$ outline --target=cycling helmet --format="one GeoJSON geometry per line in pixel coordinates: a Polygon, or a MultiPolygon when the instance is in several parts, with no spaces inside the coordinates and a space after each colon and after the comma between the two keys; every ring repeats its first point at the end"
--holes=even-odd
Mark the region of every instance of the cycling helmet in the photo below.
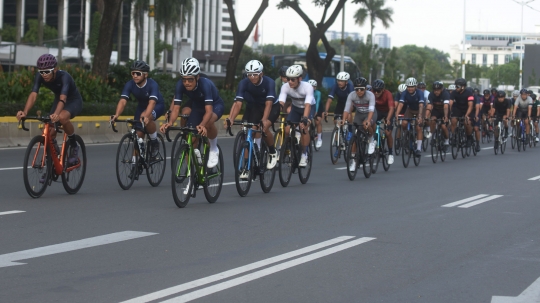
{"type": "Polygon", "coordinates": [[[527,94],[531,95],[532,93],[533,95],[533,91],[531,90],[527,90],[527,94]]]}
{"type": "Polygon", "coordinates": [[[252,60],[248,62],[245,67],[245,71],[248,73],[259,73],[263,71],[263,65],[260,61],[256,60],[252,60]]]}
{"type": "Polygon", "coordinates": [[[444,85],[443,83],[439,81],[434,81],[432,85],[432,89],[435,90],[444,89],[444,85]]]}
{"type": "Polygon", "coordinates": [[[137,60],[135,61],[134,61],[130,67],[131,72],[132,71],[137,70],[135,71],[148,72],[150,71],[150,67],[149,66],[145,61],[137,60]]]}
{"type": "Polygon", "coordinates": [[[350,74],[346,72],[339,72],[336,77],[336,80],[348,81],[350,78],[350,74]]]}
{"type": "Polygon", "coordinates": [[[500,90],[499,92],[498,90],[497,96],[500,97],[506,97],[506,92],[502,90],[500,90]]]}
{"type": "Polygon", "coordinates": [[[317,81],[312,79],[311,79],[307,82],[310,84],[315,87],[317,87],[317,81]]]}
{"type": "Polygon", "coordinates": [[[383,89],[385,88],[385,84],[383,80],[379,79],[378,79],[376,80],[372,83],[373,90],[374,89],[383,89]]]}
{"type": "Polygon", "coordinates": [[[368,81],[363,77],[359,77],[354,80],[354,86],[357,87],[367,87],[367,85],[368,81]]]}
{"type": "Polygon", "coordinates": [[[42,70],[45,69],[51,69],[56,67],[57,66],[57,62],[56,57],[50,54],[44,54],[40,56],[37,61],[37,68],[42,70]]]}
{"type": "Polygon", "coordinates": [[[497,93],[498,95],[498,91],[497,88],[493,87],[492,89],[491,87],[491,91],[493,94],[497,93]]]}
{"type": "Polygon", "coordinates": [[[198,75],[200,71],[200,67],[199,62],[197,59],[193,58],[187,58],[182,61],[182,64],[180,74],[183,76],[194,76],[198,75]]]}
{"type": "Polygon", "coordinates": [[[514,90],[512,94],[515,98],[516,97],[519,96],[520,92],[518,90],[514,90]]]}
{"type": "Polygon", "coordinates": [[[420,82],[419,84],[418,82],[417,88],[421,89],[425,89],[426,88],[426,84],[424,82],[420,82]]]}
{"type": "Polygon", "coordinates": [[[521,94],[526,94],[529,92],[525,89],[522,89],[518,92],[521,94]]]}
{"type": "Polygon", "coordinates": [[[487,89],[486,88],[483,92],[484,95],[489,94],[490,94],[490,91],[487,89]]]}
{"type": "Polygon", "coordinates": [[[412,77],[409,78],[405,80],[407,81],[405,83],[407,87],[412,87],[412,86],[416,87],[417,85],[418,84],[416,79],[412,77]]]}
{"type": "Polygon", "coordinates": [[[474,92],[478,94],[479,93],[479,89],[477,87],[476,89],[475,87],[474,92]]]}
{"type": "Polygon", "coordinates": [[[448,90],[455,90],[456,88],[457,87],[453,84],[451,84],[448,86],[448,90]]]}
{"type": "Polygon", "coordinates": [[[467,82],[466,80],[462,78],[459,78],[455,80],[455,85],[458,86],[465,87],[467,86],[467,82]]]}
{"type": "Polygon", "coordinates": [[[366,84],[366,90],[371,91],[372,91],[372,86],[368,84],[367,86],[366,84]]]}
{"type": "Polygon", "coordinates": [[[534,102],[536,100],[537,96],[536,94],[532,93],[530,96],[533,100],[534,102]]]}
{"type": "Polygon", "coordinates": [[[279,75],[282,77],[286,77],[286,72],[289,67],[287,66],[282,66],[279,70],[279,75]]]}
{"type": "Polygon", "coordinates": [[[398,86],[398,90],[400,93],[406,90],[407,87],[406,84],[401,84],[398,86]]]}
{"type": "Polygon", "coordinates": [[[299,65],[292,65],[287,69],[286,74],[287,77],[295,78],[300,77],[302,76],[303,70],[301,66],[299,65]]]}

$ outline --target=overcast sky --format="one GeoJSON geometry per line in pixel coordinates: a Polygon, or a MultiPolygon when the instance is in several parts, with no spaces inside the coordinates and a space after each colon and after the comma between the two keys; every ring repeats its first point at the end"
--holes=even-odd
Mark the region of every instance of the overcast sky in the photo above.
{"type": "MultiPolygon", "coordinates": [[[[391,44],[398,47],[408,44],[436,48],[448,53],[450,45],[459,44],[461,40],[463,27],[463,0],[386,0],[386,6],[394,8],[393,21],[389,29],[384,29],[378,21],[374,29],[374,34],[381,33],[387,33],[391,38],[391,44]]],[[[465,0],[467,9],[466,14],[466,31],[503,32],[521,32],[521,5],[511,0],[465,0]]],[[[275,7],[280,0],[270,0],[269,6],[261,17],[259,24],[262,44],[281,44],[283,37],[283,29],[285,29],[284,41],[286,45],[296,42],[307,46],[309,42],[309,31],[306,24],[292,9],[279,10],[275,7]]],[[[261,0],[237,0],[236,13],[240,29],[243,30],[247,25],[260,5],[261,0]]],[[[540,0],[533,0],[529,5],[538,11],[524,6],[523,31],[531,33],[535,32],[535,25],[540,23],[540,0]]],[[[365,38],[370,32],[368,21],[362,28],[355,24],[353,15],[360,6],[348,3],[345,8],[345,31],[358,32],[365,38]]],[[[301,8],[316,22],[320,20],[323,10],[314,6],[311,0],[300,0],[301,8]]],[[[341,31],[341,13],[337,20],[330,29],[341,31]]]]}

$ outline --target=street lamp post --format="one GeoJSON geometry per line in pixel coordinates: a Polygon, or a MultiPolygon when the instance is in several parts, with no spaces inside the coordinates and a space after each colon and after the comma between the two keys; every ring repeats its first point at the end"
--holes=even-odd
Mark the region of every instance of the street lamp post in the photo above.
{"type": "Polygon", "coordinates": [[[466,0],[464,0],[464,4],[463,23],[463,32],[462,51],[462,56],[461,60],[462,66],[462,78],[465,78],[465,41],[466,36],[465,38],[466,14],[466,0]]]}
{"type": "Polygon", "coordinates": [[[531,0],[525,1],[523,0],[520,2],[513,0],[517,3],[521,4],[522,8],[521,13],[521,35],[520,40],[521,38],[520,45],[520,60],[519,81],[519,89],[523,89],[522,77],[523,79],[523,59],[524,53],[523,32],[523,22],[524,6],[529,3],[534,1],[535,0],[531,0]]]}

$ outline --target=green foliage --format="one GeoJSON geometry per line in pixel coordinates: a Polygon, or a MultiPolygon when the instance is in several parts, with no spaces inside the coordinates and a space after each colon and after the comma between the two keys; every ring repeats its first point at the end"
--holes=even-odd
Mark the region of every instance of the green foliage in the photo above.
{"type": "MultiPolygon", "coordinates": [[[[24,36],[21,40],[24,43],[37,44],[38,40],[38,19],[27,19],[28,29],[24,36]]],[[[16,27],[6,24],[0,32],[2,36],[2,41],[7,41],[16,42],[16,34],[17,30],[16,27]]],[[[45,24],[43,32],[43,40],[53,40],[57,38],[58,34],[56,28],[49,26],[45,24]]]]}
{"type": "Polygon", "coordinates": [[[267,54],[273,55],[288,54],[295,54],[303,52],[306,52],[306,50],[298,47],[294,45],[269,44],[264,44],[266,45],[262,45],[262,53],[267,54]]]}
{"type": "Polygon", "coordinates": [[[93,14],[92,19],[92,21],[90,31],[90,36],[88,40],[88,47],[91,54],[94,55],[96,50],[99,38],[99,33],[100,25],[102,17],[98,10],[93,14]]]}
{"type": "MultiPolygon", "coordinates": [[[[155,53],[154,56],[156,66],[157,64],[161,59],[161,56],[163,52],[166,48],[167,51],[172,51],[173,49],[172,45],[166,43],[158,38],[155,39],[154,50],[155,53]]],[[[148,58],[147,61],[148,63],[148,58]]]]}
{"type": "Polygon", "coordinates": [[[8,41],[15,42],[16,40],[16,35],[17,31],[16,27],[12,26],[9,24],[4,24],[3,28],[0,31],[2,38],[3,41],[8,41]]]}
{"type": "Polygon", "coordinates": [[[490,79],[492,86],[505,85],[513,85],[517,87],[519,84],[519,59],[515,59],[504,65],[498,65],[493,67],[487,71],[486,76],[490,79]]]}

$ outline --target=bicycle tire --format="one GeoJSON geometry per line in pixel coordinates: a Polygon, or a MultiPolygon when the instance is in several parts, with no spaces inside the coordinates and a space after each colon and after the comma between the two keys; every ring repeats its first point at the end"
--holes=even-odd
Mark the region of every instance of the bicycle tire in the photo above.
{"type": "Polygon", "coordinates": [[[273,186],[275,179],[276,167],[269,170],[266,166],[268,161],[269,149],[266,143],[262,140],[261,142],[260,159],[259,167],[261,188],[264,193],[269,193],[273,186]]]}
{"type": "Polygon", "coordinates": [[[358,161],[362,163],[363,172],[365,177],[366,178],[370,178],[371,174],[372,174],[373,158],[368,152],[369,146],[369,142],[368,144],[367,139],[364,133],[360,132],[359,136],[358,137],[358,144],[359,148],[357,150],[357,154],[360,153],[362,161],[358,161]]]}
{"type": "Polygon", "coordinates": [[[32,138],[26,149],[23,164],[23,178],[26,191],[33,198],[38,198],[42,196],[46,190],[51,177],[53,168],[51,155],[45,151],[44,144],[45,138],[41,135],[32,138]],[[32,164],[33,159],[43,159],[45,153],[45,158],[44,162],[37,165],[36,163],[32,164]],[[39,181],[44,180],[44,183],[39,181]]]}
{"type": "Polygon", "coordinates": [[[494,154],[497,155],[499,150],[499,144],[500,144],[498,140],[499,139],[495,139],[494,144],[494,154]]]}
{"type": "Polygon", "coordinates": [[[241,148],[241,147],[246,140],[246,135],[244,131],[243,130],[239,130],[241,131],[238,131],[235,137],[235,139],[233,147],[233,163],[235,167],[237,166],[238,154],[238,149],[241,148]]]}
{"type": "Polygon", "coordinates": [[[382,161],[382,163],[384,171],[388,171],[390,167],[390,164],[388,164],[388,153],[387,142],[387,138],[385,137],[381,142],[382,149],[380,149],[382,161]]]}
{"type": "MultiPolygon", "coordinates": [[[[414,162],[415,166],[419,166],[422,156],[417,157],[415,153],[413,156],[412,154],[413,160],[413,164],[414,162]]],[[[411,136],[410,141],[413,142],[416,138],[415,134],[411,133],[411,136]]],[[[414,147],[414,144],[413,145],[414,147]]]]}
{"type": "Polygon", "coordinates": [[[512,149],[515,149],[517,144],[517,134],[516,127],[512,127],[512,129],[511,134],[512,132],[511,145],[512,149]]]}
{"type": "Polygon", "coordinates": [[[411,144],[409,141],[409,130],[404,130],[406,131],[402,131],[401,138],[402,136],[402,161],[404,168],[407,168],[409,164],[412,152],[413,152],[411,148],[411,144]]]}
{"type": "Polygon", "coordinates": [[[132,173],[132,169],[136,169],[133,173],[138,175],[139,157],[134,155],[138,149],[136,146],[136,142],[134,141],[131,133],[126,133],[121,139],[117,149],[116,160],[116,172],[117,180],[120,186],[124,190],[128,190],[133,184],[135,180],[135,176],[129,177],[132,173]],[[135,158],[135,162],[133,162],[133,158],[135,158]]]}
{"type": "Polygon", "coordinates": [[[309,144],[306,148],[307,148],[307,162],[305,167],[298,167],[298,171],[299,179],[302,184],[306,184],[308,182],[310,175],[312,167],[313,154],[313,150],[309,144]]]}
{"type": "Polygon", "coordinates": [[[314,150],[318,152],[320,150],[320,146],[318,149],[316,146],[316,141],[318,137],[317,138],[316,127],[313,122],[312,124],[311,122],[310,130],[310,134],[313,151],[314,150]]]}
{"type": "Polygon", "coordinates": [[[335,127],[333,131],[332,132],[332,136],[330,142],[330,151],[331,163],[335,165],[338,161],[341,155],[340,140],[341,136],[340,138],[339,128],[335,127]]]}
{"type": "Polygon", "coordinates": [[[476,150],[477,145],[479,145],[478,141],[476,139],[474,134],[473,136],[473,141],[471,150],[474,156],[477,156],[477,150],[476,152],[477,148],[476,150]]]}
{"type": "MultiPolygon", "coordinates": [[[[85,177],[87,162],[86,151],[84,142],[80,136],[75,135],[75,139],[79,147],[78,156],[79,162],[76,168],[70,167],[64,167],[64,170],[62,174],[62,183],[64,188],[68,194],[74,194],[78,192],[82,186],[85,177]]],[[[70,153],[71,147],[67,147],[66,150],[63,161],[64,165],[68,165],[68,158],[70,153]]]]}
{"type": "Polygon", "coordinates": [[[431,142],[431,155],[432,161],[434,164],[438,162],[437,161],[439,157],[439,152],[441,152],[440,148],[439,135],[437,130],[437,135],[435,138],[434,142],[431,142]]]}
{"type": "Polygon", "coordinates": [[[522,131],[518,132],[518,137],[516,139],[516,143],[518,152],[521,152],[522,139],[521,136],[521,132],[522,131]]]}
{"type": "Polygon", "coordinates": [[[402,148],[401,144],[402,142],[401,140],[401,125],[397,125],[399,126],[396,126],[396,130],[393,138],[394,140],[394,152],[396,156],[399,156],[401,152],[402,148]],[[400,136],[398,136],[398,132],[400,135],[400,136]]]}
{"type": "Polygon", "coordinates": [[[500,142],[500,146],[501,154],[504,154],[506,146],[506,140],[502,142],[500,142]]]}
{"type": "MultiPolygon", "coordinates": [[[[159,145],[159,149],[155,158],[152,159],[152,155],[153,151],[146,152],[146,161],[147,165],[146,170],[147,179],[152,187],[156,187],[160,184],[163,179],[165,173],[166,167],[166,149],[164,140],[162,134],[157,134],[157,138],[159,145]]],[[[150,140],[148,140],[147,143],[148,148],[150,149],[150,140]]]]}
{"type": "Polygon", "coordinates": [[[453,135],[451,150],[452,154],[452,158],[455,160],[456,159],[459,152],[459,149],[461,142],[459,135],[459,131],[456,131],[453,135]]]}
{"type": "Polygon", "coordinates": [[[467,135],[466,134],[463,129],[463,131],[460,131],[461,141],[461,152],[462,158],[466,158],[468,155],[468,148],[470,147],[467,147],[468,141],[467,135]]]}
{"type": "MultiPolygon", "coordinates": [[[[250,145],[248,141],[244,142],[242,147],[238,150],[235,168],[235,180],[236,188],[238,193],[241,197],[245,197],[248,193],[251,187],[253,170],[248,166],[249,154],[245,155],[250,152],[250,145]],[[247,171],[247,179],[241,179],[240,176],[245,171],[247,171]]],[[[253,154],[252,159],[253,161],[253,154]]]]}
{"type": "Polygon", "coordinates": [[[280,152],[279,173],[279,177],[282,187],[287,187],[290,181],[294,165],[294,157],[292,147],[292,141],[290,137],[287,137],[285,140],[280,152]]]}
{"type": "Polygon", "coordinates": [[[222,190],[224,170],[224,163],[222,151],[218,143],[217,147],[219,151],[218,163],[215,167],[211,168],[205,168],[205,181],[203,185],[204,193],[206,198],[209,203],[215,203],[219,197],[221,190],[222,190]]]}
{"type": "MultiPolygon", "coordinates": [[[[173,140],[171,151],[171,160],[173,155],[174,157],[176,150],[177,146],[180,146],[186,143],[182,136],[183,135],[180,131],[175,137],[173,140]]],[[[171,170],[175,169],[174,168],[174,164],[172,160],[171,162],[171,170]]]]}
{"type": "Polygon", "coordinates": [[[422,146],[422,151],[425,151],[423,152],[427,151],[427,148],[429,139],[424,136],[423,135],[422,146]]]}
{"type": "Polygon", "coordinates": [[[354,172],[350,170],[350,163],[347,163],[346,167],[348,179],[349,178],[352,182],[355,178],[359,167],[360,161],[358,144],[358,140],[356,136],[352,137],[350,143],[346,151],[349,157],[350,161],[355,160],[355,162],[356,160],[354,172]],[[356,153],[354,157],[352,155],[352,150],[356,145],[356,153]]]}
{"type": "Polygon", "coordinates": [[[446,158],[446,153],[444,144],[443,137],[441,137],[439,141],[440,142],[439,146],[439,150],[441,162],[445,162],[446,158]]]}
{"type": "Polygon", "coordinates": [[[171,185],[174,202],[180,208],[184,208],[188,203],[192,195],[194,184],[196,171],[194,165],[189,156],[189,145],[183,144],[177,149],[176,154],[171,160],[175,164],[171,174],[171,185]]]}
{"type": "MultiPolygon", "coordinates": [[[[371,172],[372,174],[376,174],[381,158],[380,153],[380,148],[378,143],[376,141],[376,147],[374,152],[371,156],[372,160],[373,159],[371,167],[371,172]]],[[[380,136],[378,138],[380,141],[380,136]]]]}

